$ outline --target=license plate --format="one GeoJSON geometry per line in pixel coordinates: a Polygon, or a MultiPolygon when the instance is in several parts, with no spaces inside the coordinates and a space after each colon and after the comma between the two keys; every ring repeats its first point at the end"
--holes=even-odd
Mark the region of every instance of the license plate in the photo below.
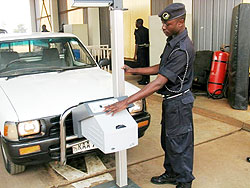
{"type": "Polygon", "coordinates": [[[91,150],[96,148],[97,147],[88,140],[86,140],[84,141],[72,146],[73,154],[86,151],[91,150]]]}

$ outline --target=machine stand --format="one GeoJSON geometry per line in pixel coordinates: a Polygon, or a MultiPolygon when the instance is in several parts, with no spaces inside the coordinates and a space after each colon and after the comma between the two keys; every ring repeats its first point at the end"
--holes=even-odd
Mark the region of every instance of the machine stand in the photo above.
{"type": "MultiPolygon", "coordinates": [[[[114,179],[113,181],[112,181],[98,185],[93,187],[94,188],[120,188],[116,183],[114,179]]],[[[128,179],[128,185],[121,187],[124,188],[140,188],[139,186],[135,184],[132,180],[128,179]]]]}

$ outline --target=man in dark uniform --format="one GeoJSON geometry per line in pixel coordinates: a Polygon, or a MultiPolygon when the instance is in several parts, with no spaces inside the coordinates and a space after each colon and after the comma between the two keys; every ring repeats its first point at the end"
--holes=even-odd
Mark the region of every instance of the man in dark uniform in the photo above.
{"type": "MultiPolygon", "coordinates": [[[[149,67],[149,33],[147,28],[143,26],[143,20],[141,19],[137,19],[136,22],[136,28],[137,28],[134,33],[135,37],[135,49],[134,60],[138,60],[137,61],[140,67],[149,67]]],[[[144,85],[148,84],[150,80],[149,75],[142,75],[142,78],[139,82],[138,80],[138,84],[143,85],[144,85]]]]}
{"type": "Polygon", "coordinates": [[[43,24],[42,27],[42,31],[40,32],[49,32],[47,29],[45,24],[43,24]]]}
{"type": "Polygon", "coordinates": [[[164,165],[165,171],[161,176],[152,177],[151,182],[155,184],[167,184],[165,183],[177,184],[176,188],[190,188],[194,179],[192,174],[193,166],[193,153],[194,143],[192,110],[194,98],[190,90],[193,78],[193,65],[195,54],[193,44],[188,35],[187,30],[185,27],[185,18],[186,14],[185,7],[182,3],[173,3],[164,9],[159,15],[162,21],[162,29],[164,33],[168,37],[166,45],[162,54],[160,64],[146,68],[132,68],[125,66],[122,68],[129,73],[150,75],[157,74],[157,78],[151,82],[138,92],[124,100],[106,107],[105,110],[108,113],[116,113],[128,107],[128,105],[140,99],[147,97],[157,91],[163,96],[162,111],[162,118],[161,143],[162,147],[165,152],[165,156],[164,165]]]}

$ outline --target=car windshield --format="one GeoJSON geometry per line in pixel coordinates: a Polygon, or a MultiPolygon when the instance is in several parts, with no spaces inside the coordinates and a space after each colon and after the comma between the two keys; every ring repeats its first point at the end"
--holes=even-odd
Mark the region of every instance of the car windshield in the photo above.
{"type": "Polygon", "coordinates": [[[0,77],[9,77],[28,74],[34,74],[44,72],[59,71],[59,72],[68,70],[86,68],[97,66],[95,62],[91,56],[85,48],[79,41],[77,38],[67,37],[55,37],[53,38],[28,39],[22,40],[12,41],[0,42],[0,77]]]}

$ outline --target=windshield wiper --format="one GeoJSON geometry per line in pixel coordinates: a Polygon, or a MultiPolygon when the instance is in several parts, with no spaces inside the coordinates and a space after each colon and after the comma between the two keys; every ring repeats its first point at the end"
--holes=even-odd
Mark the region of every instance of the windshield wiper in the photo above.
{"type": "Polygon", "coordinates": [[[7,77],[6,80],[8,80],[16,77],[28,75],[36,74],[45,73],[52,72],[56,72],[60,69],[51,69],[49,70],[37,70],[30,72],[19,74],[12,75],[8,76],[5,77],[7,77]]]}

